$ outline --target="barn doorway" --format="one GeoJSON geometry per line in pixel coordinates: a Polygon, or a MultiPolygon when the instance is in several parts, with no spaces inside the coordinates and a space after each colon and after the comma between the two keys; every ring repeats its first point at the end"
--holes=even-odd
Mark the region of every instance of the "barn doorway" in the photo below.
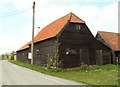
{"type": "Polygon", "coordinates": [[[102,50],[96,50],[96,64],[98,65],[102,65],[103,64],[102,55],[102,50]]]}
{"type": "Polygon", "coordinates": [[[64,60],[63,61],[63,65],[65,68],[69,68],[70,66],[70,68],[74,67],[78,67],[79,65],[79,56],[77,54],[77,50],[74,48],[67,48],[65,51],[64,60]]]}
{"type": "Polygon", "coordinates": [[[80,54],[80,65],[87,65],[85,64],[89,65],[89,49],[80,49],[79,56],[80,54]]]}

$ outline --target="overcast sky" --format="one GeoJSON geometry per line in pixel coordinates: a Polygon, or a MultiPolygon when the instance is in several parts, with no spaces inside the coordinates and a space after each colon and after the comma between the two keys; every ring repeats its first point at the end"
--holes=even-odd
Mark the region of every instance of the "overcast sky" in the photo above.
{"type": "MultiPolygon", "coordinates": [[[[118,1],[120,0],[34,0],[36,3],[35,30],[35,35],[44,27],[55,20],[71,12],[72,12],[78,16],[85,21],[89,28],[93,34],[94,35],[96,35],[97,31],[101,31],[118,32],[118,1]],[[37,28],[40,27],[40,29],[37,28]]],[[[0,0],[0,54],[3,53],[10,52],[13,50],[17,50],[26,43],[31,40],[32,22],[32,8],[33,0],[4,0],[0,0]]]]}

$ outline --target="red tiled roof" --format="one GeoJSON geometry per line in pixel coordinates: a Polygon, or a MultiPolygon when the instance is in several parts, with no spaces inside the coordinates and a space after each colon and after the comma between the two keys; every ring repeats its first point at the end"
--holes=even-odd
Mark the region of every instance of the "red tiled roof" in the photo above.
{"type": "MultiPolygon", "coordinates": [[[[43,40],[51,38],[57,35],[67,23],[69,21],[70,22],[81,23],[85,23],[85,22],[74,14],[72,13],[70,13],[62,17],[51,23],[45,27],[35,36],[34,41],[35,43],[43,40]]],[[[17,51],[25,49],[29,47],[27,44],[30,44],[30,42],[26,44],[17,51]]]]}
{"type": "Polygon", "coordinates": [[[120,33],[117,33],[109,32],[100,31],[98,32],[101,36],[107,43],[108,45],[109,43],[110,48],[116,51],[119,50],[120,50],[120,33]]]}
{"type": "Polygon", "coordinates": [[[24,49],[29,48],[29,44],[31,44],[31,42],[29,42],[27,43],[18,50],[19,51],[24,49]]]}
{"type": "Polygon", "coordinates": [[[41,30],[37,35],[34,40],[35,40],[35,42],[41,41],[46,39],[51,38],[57,35],[62,29],[66,24],[68,21],[69,19],[69,22],[73,22],[82,23],[86,23],[78,17],[72,13],[69,13],[71,14],[66,14],[68,15],[64,16],[57,20],[48,25],[41,30]]]}

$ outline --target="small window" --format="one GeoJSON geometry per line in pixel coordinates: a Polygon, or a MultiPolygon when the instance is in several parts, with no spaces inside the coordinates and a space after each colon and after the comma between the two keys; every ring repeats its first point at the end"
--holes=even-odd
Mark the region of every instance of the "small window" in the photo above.
{"type": "Polygon", "coordinates": [[[81,27],[78,23],[76,26],[76,30],[80,30],[81,28],[81,27]]]}
{"type": "Polygon", "coordinates": [[[72,49],[68,48],[67,50],[66,48],[66,52],[67,56],[69,54],[76,54],[76,50],[74,49],[72,49]]]}
{"type": "Polygon", "coordinates": [[[39,49],[36,50],[36,55],[39,55],[39,49]]]}
{"type": "Polygon", "coordinates": [[[39,49],[35,50],[38,52],[39,52],[39,49]]]}

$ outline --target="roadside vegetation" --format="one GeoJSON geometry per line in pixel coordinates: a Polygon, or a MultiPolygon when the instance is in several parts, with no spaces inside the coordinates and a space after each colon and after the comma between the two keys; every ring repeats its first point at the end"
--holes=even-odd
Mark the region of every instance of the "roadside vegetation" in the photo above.
{"type": "Polygon", "coordinates": [[[20,66],[28,68],[42,73],[55,76],[62,78],[73,80],[80,82],[85,83],[89,85],[92,85],[96,87],[98,85],[102,85],[102,87],[106,87],[105,85],[109,85],[108,87],[117,87],[118,83],[118,65],[111,65],[113,64],[105,65],[100,65],[84,66],[86,65],[82,66],[81,66],[74,70],[69,70],[58,68],[48,69],[44,67],[42,67],[35,65],[28,64],[21,62],[17,61],[9,60],[10,62],[20,66]]]}
{"type": "Polygon", "coordinates": [[[12,53],[7,53],[0,55],[2,60],[13,60],[14,59],[15,51],[10,52],[12,53]]]}
{"type": "Polygon", "coordinates": [[[2,58],[2,60],[7,60],[7,58],[2,58]]]}

